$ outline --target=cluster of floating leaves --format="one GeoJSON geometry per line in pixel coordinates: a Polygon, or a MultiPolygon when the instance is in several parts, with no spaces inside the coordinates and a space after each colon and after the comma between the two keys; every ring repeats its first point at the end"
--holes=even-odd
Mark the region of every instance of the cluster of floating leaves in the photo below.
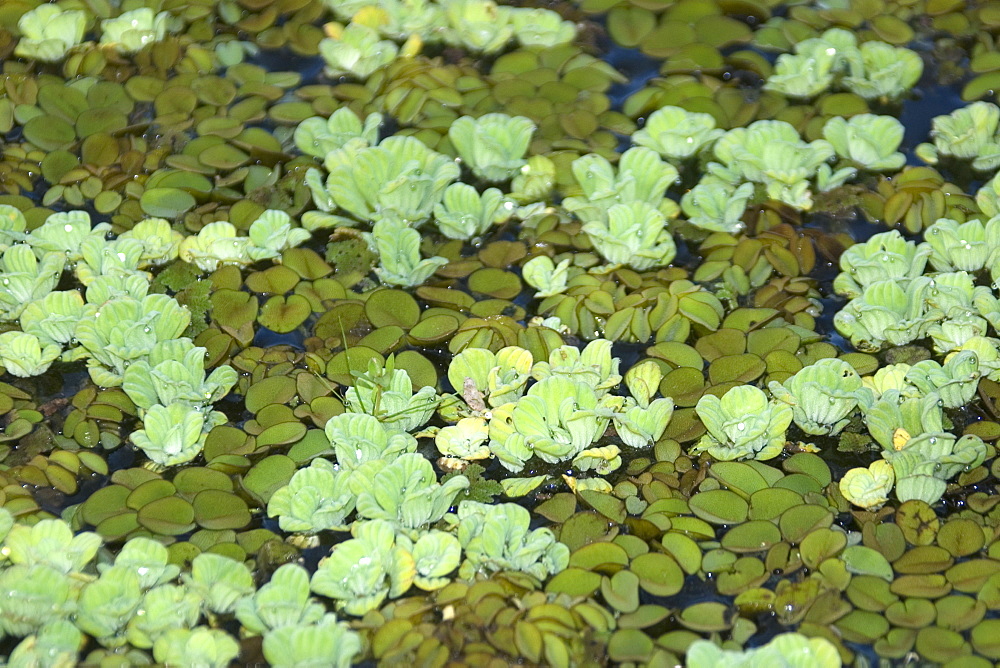
{"type": "MultiPolygon", "coordinates": [[[[601,337],[616,341],[627,369],[641,353],[662,371],[658,391],[676,406],[662,437],[649,450],[623,449],[619,471],[590,487],[582,472],[532,461],[532,492],[521,501],[570,553],[565,569],[549,577],[501,570],[394,597],[353,618],[349,626],[364,638],[354,657],[444,665],[456,657],[474,665],[642,663],[676,666],[695,642],[707,639],[729,650],[758,646],[781,629],[828,641],[845,664],[860,656],[983,667],[1000,658],[1000,553],[996,458],[958,475],[938,505],[913,500],[872,510],[853,510],[836,484],[849,466],[874,460],[856,418],[839,441],[790,432],[785,454],[771,462],[721,462],[688,453],[706,431],[694,406],[742,385],[781,383],[817,360],[839,358],[865,376],[887,364],[928,358],[931,350],[917,345],[869,355],[833,345],[827,316],[841,305],[830,288],[838,258],[867,220],[916,236],[942,217],[961,222],[994,214],[968,187],[976,178],[959,158],[866,178],[817,194],[809,213],[757,196],[740,218],[740,231],[710,233],[670,219],[682,255],[668,268],[605,267],[583,223],[555,205],[537,208],[465,242],[422,230],[421,255],[444,258],[429,280],[411,290],[377,285],[379,259],[362,232],[346,227],[245,270],[228,264],[206,275],[181,261],[156,270],[151,290],[169,293],[193,313],[186,335],[206,350],[206,368],[228,364],[240,374],[232,395],[216,405],[230,421],[211,430],[192,465],[156,471],[124,443],[139,426],[139,410],[121,388],[98,388],[71,364],[39,377],[0,382],[0,502],[20,525],[62,516],[76,530],[93,529],[113,552],[127,541],[150,536],[166,547],[168,560],[188,572],[201,554],[222,555],[253,568],[260,585],[287,562],[311,563],[318,555],[265,517],[272,496],[331,447],[323,426],[347,410],[345,392],[373,364],[405,371],[414,388],[446,389],[448,360],[465,349],[519,347],[543,361],[565,343],[601,337]],[[573,269],[565,289],[537,301],[523,266],[538,257],[573,269]]],[[[828,119],[871,113],[905,114],[912,100],[868,99],[852,92],[827,90],[806,101],[761,86],[777,69],[772,56],[835,27],[896,46],[919,44],[930,67],[919,86],[966,101],[994,97],[1000,81],[1000,11],[960,0],[849,0],[821,3],[590,0],[557,9],[581,28],[573,44],[513,47],[489,56],[429,39],[363,79],[322,77],[319,51],[331,5],[317,0],[238,0],[153,3],[172,17],[169,31],[130,56],[96,42],[98,25],[119,13],[115,2],[63,2],[60,9],[86,13],[86,38],[55,63],[15,58],[20,18],[36,4],[20,0],[0,6],[0,203],[20,209],[32,230],[55,211],[86,209],[121,235],[146,217],[163,217],[188,236],[219,220],[244,232],[268,208],[296,217],[315,208],[305,174],[322,163],[296,149],[293,132],[302,121],[344,108],[389,119],[383,133],[414,137],[450,158],[458,152],[447,131],[459,117],[498,113],[524,117],[536,126],[526,156],[546,158],[548,203],[582,195],[572,164],[587,153],[618,162],[623,141],[664,105],[705,113],[724,131],[760,121],[785,121],[807,141],[821,139],[828,119]],[[650,67],[651,80],[631,82],[602,58],[610,41],[650,67]],[[967,57],[971,74],[953,66],[967,57]]],[[[984,377],[973,402],[946,415],[956,431],[994,442],[1000,435],[1000,384],[984,377]]],[[[467,478],[455,501],[490,502],[516,492],[494,463],[436,472],[442,481],[467,478]]],[[[680,196],[704,166],[697,156],[684,163],[674,190],[680,196]]],[[[316,536],[324,554],[349,534],[327,531],[316,536]]],[[[149,660],[148,647],[135,643],[117,656],[149,660]]],[[[243,641],[240,661],[253,661],[260,639],[243,641]]],[[[234,618],[225,607],[209,615],[220,630],[234,618]]],[[[430,430],[420,436],[420,453],[435,458],[430,430]]],[[[90,660],[114,665],[115,653],[101,649],[90,660]]]]}

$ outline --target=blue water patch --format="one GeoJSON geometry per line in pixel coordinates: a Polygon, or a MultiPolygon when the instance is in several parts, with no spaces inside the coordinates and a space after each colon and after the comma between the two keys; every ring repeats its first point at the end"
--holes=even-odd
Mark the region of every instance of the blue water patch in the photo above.
{"type": "Polygon", "coordinates": [[[286,345],[291,347],[298,351],[305,351],[305,344],[304,346],[305,335],[304,329],[300,327],[288,333],[278,333],[261,326],[259,326],[254,336],[253,345],[263,348],[268,348],[273,346],[286,345]]]}
{"type": "Polygon", "coordinates": [[[245,62],[261,67],[269,71],[297,72],[303,77],[299,86],[312,85],[322,83],[331,83],[328,79],[320,80],[326,62],[321,56],[307,56],[296,53],[286,46],[279,49],[269,50],[262,49],[259,53],[246,57],[245,62]]]}
{"type": "Polygon", "coordinates": [[[607,52],[602,59],[629,78],[626,82],[613,84],[606,93],[614,110],[621,111],[622,106],[628,97],[645,87],[649,81],[659,75],[659,69],[662,63],[662,59],[654,58],[642,53],[639,49],[633,48],[614,47],[607,52]]]}

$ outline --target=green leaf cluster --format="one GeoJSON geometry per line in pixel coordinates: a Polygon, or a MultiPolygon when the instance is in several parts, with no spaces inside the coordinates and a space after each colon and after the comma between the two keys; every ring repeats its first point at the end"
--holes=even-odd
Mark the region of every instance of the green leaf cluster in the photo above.
{"type": "MultiPolygon", "coordinates": [[[[853,246],[843,253],[840,260],[841,272],[834,281],[834,290],[853,299],[833,317],[836,328],[862,350],[876,351],[888,345],[902,345],[926,336],[930,336],[937,351],[947,352],[965,349],[967,345],[978,346],[978,341],[989,335],[989,326],[996,332],[1000,323],[1000,302],[993,287],[975,283],[987,278],[996,283],[1000,253],[1000,219],[994,218],[984,222],[974,219],[963,223],[942,217],[928,228],[924,241],[919,244],[906,240],[896,231],[878,234],[864,243],[853,246]],[[936,271],[927,272],[927,263],[936,271]]],[[[981,363],[987,364],[992,356],[977,350],[981,363]]]]}
{"type": "Polygon", "coordinates": [[[439,400],[433,387],[425,386],[414,392],[412,380],[405,371],[395,368],[394,358],[390,356],[383,365],[376,358],[370,361],[367,371],[355,376],[354,383],[345,394],[345,406],[349,412],[367,414],[378,418],[388,430],[395,432],[406,432],[413,431],[426,423],[433,414],[439,400]]]}
{"type": "Polygon", "coordinates": [[[949,114],[935,117],[932,121],[931,137],[933,143],[924,143],[917,146],[915,151],[919,157],[930,164],[936,164],[941,156],[951,157],[963,160],[971,160],[971,166],[977,171],[992,171],[1000,167],[1000,107],[992,103],[979,101],[957,109],[949,114]]]}
{"type": "Polygon", "coordinates": [[[29,244],[15,244],[7,248],[0,257],[0,284],[3,288],[0,293],[0,320],[16,320],[28,304],[42,298],[55,288],[61,276],[66,256],[60,251],[42,252],[40,259],[29,244]]]}
{"type": "Polygon", "coordinates": [[[665,266],[673,260],[676,254],[676,246],[666,224],[666,219],[660,211],[646,202],[639,201],[613,205],[606,211],[606,219],[588,221],[582,228],[600,254],[614,265],[626,264],[639,271],[665,266]]]}
{"type": "Polygon", "coordinates": [[[445,190],[442,201],[434,206],[434,218],[439,231],[448,238],[467,240],[484,234],[496,223],[500,223],[508,219],[513,206],[497,188],[489,188],[481,194],[472,186],[462,183],[453,183],[445,190]]]}
{"type": "Polygon", "coordinates": [[[399,597],[412,586],[416,572],[413,556],[404,545],[397,544],[397,536],[391,524],[380,519],[367,522],[358,522],[353,525],[351,531],[353,538],[337,544],[320,563],[310,582],[311,590],[334,600],[338,609],[348,614],[359,616],[378,607],[388,597],[399,597]]]}
{"type": "Polygon", "coordinates": [[[668,105],[660,108],[649,115],[643,128],[633,133],[632,140],[635,144],[653,149],[665,159],[675,162],[688,159],[711,146],[713,142],[724,134],[723,130],[717,128],[715,118],[707,113],[689,111],[680,107],[668,105]]]}
{"type": "Polygon", "coordinates": [[[453,357],[448,366],[448,378],[453,388],[464,396],[473,390],[479,393],[487,404],[494,407],[516,401],[523,395],[530,379],[534,360],[530,352],[516,346],[508,346],[496,352],[481,348],[468,348],[453,357]]]}
{"type": "Polygon", "coordinates": [[[703,668],[754,668],[768,666],[809,666],[813,668],[840,668],[842,664],[841,657],[833,643],[821,637],[810,638],[798,633],[784,633],[775,637],[764,646],[741,651],[723,649],[710,640],[696,640],[689,648],[686,656],[688,665],[703,668]]]}
{"type": "Polygon", "coordinates": [[[708,231],[735,234],[742,230],[744,226],[741,219],[748,202],[754,194],[754,186],[750,183],[744,183],[736,187],[724,182],[704,179],[682,196],[680,205],[690,224],[708,231]]]}
{"type": "Polygon", "coordinates": [[[821,360],[804,367],[783,383],[771,381],[768,386],[772,396],[791,407],[795,423],[807,434],[822,435],[837,435],[849,423],[850,417],[859,405],[869,406],[874,400],[871,390],[865,387],[860,376],[851,365],[841,359],[831,358],[821,360]]]}
{"type": "MultiPolygon", "coordinates": [[[[0,509],[0,536],[4,536],[0,559],[0,630],[11,637],[24,637],[8,657],[12,665],[73,665],[90,637],[108,652],[138,662],[153,660],[174,665],[227,666],[240,654],[240,643],[225,629],[229,624],[219,616],[228,616],[242,624],[241,634],[263,634],[264,654],[273,665],[291,666],[309,662],[346,667],[361,649],[360,637],[337,620],[320,601],[311,597],[309,575],[303,567],[291,563],[278,568],[267,582],[256,588],[248,566],[218,554],[202,553],[192,559],[189,572],[181,574],[164,544],[141,536],[127,541],[112,561],[97,533],[74,533],[62,519],[42,520],[31,526],[16,523],[8,511],[0,509]],[[198,624],[206,616],[213,628],[198,624]]],[[[417,565],[416,583],[429,589],[443,584],[438,578],[457,568],[460,558],[459,540],[447,533],[429,532],[415,541],[405,542],[417,565]]]]}
{"type": "Polygon", "coordinates": [[[179,244],[179,255],[181,259],[197,266],[204,272],[213,271],[223,264],[246,266],[261,260],[278,258],[283,250],[298,246],[312,235],[308,230],[293,226],[288,214],[279,210],[266,210],[250,224],[247,237],[238,235],[235,226],[225,221],[218,221],[205,225],[197,234],[186,238],[179,244]]]}
{"type": "Polygon", "coordinates": [[[860,295],[865,288],[877,282],[888,280],[904,282],[922,275],[933,250],[928,246],[905,240],[897,230],[875,234],[866,242],[853,245],[843,252],[839,260],[841,271],[836,278],[833,287],[836,292],[852,298],[860,295]]]}
{"type": "Polygon", "coordinates": [[[19,321],[21,330],[0,334],[0,360],[9,372],[23,377],[44,373],[54,361],[86,361],[91,380],[104,387],[122,386],[129,370],[127,395],[135,402],[145,423],[131,438],[156,464],[165,465],[187,462],[200,452],[209,430],[225,421],[223,414],[205,409],[228,393],[237,377],[229,366],[217,369],[206,378],[204,363],[205,350],[180,337],[191,321],[191,313],[174,299],[164,294],[149,294],[152,276],[141,268],[165,264],[183,254],[204,270],[217,267],[225,258],[245,264],[262,258],[277,258],[285,248],[301,243],[310,233],[292,225],[287,213],[268,210],[250,225],[249,237],[237,237],[230,223],[209,224],[197,235],[185,239],[163,219],[144,219],[116,239],[107,240],[108,223],[93,225],[87,212],[75,211],[52,214],[39,226],[25,235],[23,216],[10,206],[0,211],[0,220],[11,241],[0,258],[0,317],[19,321]],[[85,288],[85,299],[79,290],[53,291],[68,267],[76,278],[85,288]]]}
{"type": "Polygon", "coordinates": [[[428,459],[418,453],[404,453],[391,460],[373,460],[360,465],[349,474],[348,484],[356,499],[356,510],[359,518],[387,521],[397,531],[415,530],[429,525],[442,518],[454,502],[456,496],[470,484],[465,476],[455,476],[442,484],[438,482],[433,466],[428,459]]]}
{"type": "Polygon", "coordinates": [[[91,376],[96,383],[105,387],[120,386],[125,369],[134,362],[147,357],[158,343],[179,338],[190,322],[190,314],[173,299],[163,294],[151,294],[139,299],[132,297],[117,297],[98,305],[87,303],[74,333],[88,360],[88,366],[91,376]]]}
{"type": "Polygon", "coordinates": [[[477,118],[462,116],[451,123],[448,132],[448,136],[463,162],[479,178],[492,182],[504,181],[513,177],[526,163],[524,156],[527,151],[535,125],[530,119],[520,116],[513,117],[500,113],[490,113],[477,118]]]}
{"type": "Polygon", "coordinates": [[[399,48],[393,41],[381,39],[377,31],[368,25],[351,22],[346,27],[340,28],[336,36],[324,38],[319,44],[319,51],[326,64],[325,71],[327,76],[335,78],[345,74],[360,79],[366,79],[377,70],[391,63],[397,56],[399,48]]]}
{"type": "Polygon", "coordinates": [[[743,182],[752,182],[762,185],[768,197],[802,210],[809,210],[813,204],[809,180],[820,176],[820,170],[835,153],[833,146],[826,140],[818,139],[808,143],[803,141],[793,126],[783,121],[761,120],[747,126],[731,129],[713,145],[713,154],[718,162],[710,162],[707,166],[708,173],[716,179],[734,186],[743,182]]]}
{"type": "Polygon", "coordinates": [[[543,298],[561,294],[568,289],[568,280],[570,276],[570,270],[571,258],[562,259],[557,265],[550,257],[543,255],[539,255],[526,262],[522,267],[522,276],[525,282],[536,290],[535,297],[543,298]]]}
{"type": "Polygon", "coordinates": [[[171,466],[191,461],[202,451],[209,432],[215,427],[224,424],[227,420],[224,414],[218,411],[205,411],[180,402],[175,402],[167,405],[155,404],[145,411],[142,428],[131,433],[131,440],[155,463],[164,466],[171,466]]]}
{"type": "Polygon", "coordinates": [[[895,494],[902,501],[919,499],[929,503],[936,503],[946,491],[947,481],[962,470],[969,470],[981,464],[991,452],[991,447],[985,444],[978,436],[967,434],[959,438],[947,432],[930,432],[915,436],[908,440],[902,448],[884,451],[883,455],[892,466],[896,479],[895,494]]]}
{"type": "Polygon", "coordinates": [[[616,468],[622,461],[614,455],[601,461],[574,460],[600,439],[612,422],[618,435],[629,447],[647,447],[662,435],[674,410],[670,398],[654,398],[662,373],[653,363],[638,365],[625,382],[633,396],[620,396],[609,393],[623,380],[618,371],[619,360],[611,356],[611,341],[596,339],[581,350],[573,346],[560,346],[551,352],[548,360],[533,363],[530,352],[512,345],[496,353],[470,348],[455,357],[449,367],[448,378],[461,396],[449,398],[442,406],[440,416],[453,423],[435,434],[439,451],[446,456],[475,461],[492,453],[509,470],[520,471],[534,455],[549,463],[572,461],[583,470],[616,468]]]}
{"type": "Polygon", "coordinates": [[[239,600],[234,610],[235,615],[246,630],[252,633],[266,635],[272,631],[283,628],[292,628],[316,623],[325,616],[325,608],[310,598],[309,575],[305,568],[297,564],[284,564],[275,571],[268,582],[257,589],[255,593],[239,600]]]}
{"type": "Polygon", "coordinates": [[[349,476],[342,474],[329,460],[317,458],[307,467],[301,468],[295,472],[288,484],[275,491],[268,503],[267,512],[270,517],[278,516],[281,530],[302,533],[315,533],[325,530],[345,531],[348,526],[347,518],[354,510],[357,499],[349,484],[349,476]]]}
{"type": "Polygon", "coordinates": [[[703,395],[696,405],[696,412],[708,431],[692,449],[693,453],[707,452],[719,461],[751,458],[761,460],[774,458],[783,450],[785,443],[785,433],[793,418],[792,408],[786,403],[774,400],[769,401],[764,392],[755,386],[745,385],[731,388],[720,398],[710,394],[703,395]]]}
{"type": "Polygon", "coordinates": [[[17,43],[14,52],[16,56],[49,62],[56,62],[65,58],[69,50],[83,42],[87,18],[85,12],[78,10],[64,10],[53,4],[42,4],[23,14],[17,24],[21,36],[17,43]]]}
{"type": "MultiPolygon", "coordinates": [[[[609,210],[617,204],[643,202],[659,210],[666,219],[675,217],[679,209],[673,201],[665,197],[666,189],[678,178],[678,171],[673,165],[662,160],[656,152],[640,145],[629,149],[620,156],[617,169],[603,156],[591,153],[574,160],[570,166],[582,194],[565,197],[562,206],[585,222],[606,222],[609,210]]],[[[655,238],[648,241],[653,243],[655,238]]]]}
{"type": "Polygon", "coordinates": [[[382,114],[374,113],[367,115],[363,121],[349,107],[341,107],[332,113],[329,118],[311,117],[304,120],[296,127],[293,137],[296,147],[305,154],[324,159],[328,153],[342,148],[349,142],[361,142],[361,146],[371,146],[377,144],[379,128],[383,119],[382,114]]]}
{"type": "Polygon", "coordinates": [[[184,240],[184,235],[173,229],[168,221],[162,218],[147,218],[137,222],[130,230],[119,235],[118,239],[132,239],[139,242],[142,246],[138,268],[168,264],[178,257],[180,244],[184,240]]]}
{"type": "Polygon", "coordinates": [[[171,16],[169,12],[161,12],[154,14],[153,9],[146,7],[140,7],[129,11],[123,12],[117,17],[110,19],[106,19],[101,22],[101,33],[100,44],[104,46],[111,46],[121,53],[128,54],[135,53],[141,50],[148,44],[162,41],[166,35],[171,16]]]}
{"type": "Polygon", "coordinates": [[[910,50],[876,41],[865,42],[859,46],[853,33],[839,28],[833,28],[824,32],[821,36],[804,40],[796,45],[795,54],[779,54],[772,74],[768,78],[764,88],[795,98],[812,98],[832,88],[842,88],[868,99],[890,100],[899,98],[916,84],[923,72],[923,63],[918,54],[910,50]]]}
{"type": "MultiPolygon", "coordinates": [[[[349,21],[364,9],[378,7],[380,20],[372,26],[381,36],[400,41],[406,39],[418,42],[441,43],[471,51],[492,54],[499,52],[515,38],[522,46],[547,48],[571,42],[577,33],[573,22],[563,19],[557,12],[547,9],[499,5],[492,0],[442,0],[438,1],[386,0],[376,3],[371,0],[350,0],[346,2],[323,0],[340,20],[349,21]]],[[[371,51],[358,48],[357,52],[343,50],[345,54],[364,59],[371,58],[371,51]]]]}
{"type": "Polygon", "coordinates": [[[62,347],[54,343],[43,344],[39,337],[31,333],[16,331],[10,331],[0,334],[0,361],[7,372],[19,377],[29,377],[39,375],[45,372],[62,353],[62,347]]]}
{"type": "Polygon", "coordinates": [[[136,361],[124,370],[122,385],[124,390],[140,410],[140,417],[155,404],[169,405],[175,402],[200,410],[224,397],[235,384],[238,377],[236,371],[228,365],[223,365],[213,370],[207,378],[204,363],[206,348],[194,346],[190,339],[178,338],[160,341],[153,346],[146,358],[136,361]]]}
{"type": "Polygon", "coordinates": [[[551,531],[545,528],[530,530],[530,513],[522,507],[511,503],[490,505],[471,501],[464,501],[458,507],[456,515],[448,515],[449,522],[458,526],[458,539],[464,551],[465,558],[459,569],[459,576],[465,579],[472,579],[478,574],[487,574],[504,570],[525,572],[541,580],[565,569],[569,561],[569,548],[556,540],[551,531]]]}
{"type": "Polygon", "coordinates": [[[869,384],[881,389],[881,395],[871,404],[859,402],[868,431],[882,449],[883,464],[849,470],[840,483],[841,490],[851,503],[867,508],[882,505],[895,482],[895,494],[900,501],[919,499],[931,504],[939,500],[946,489],[948,480],[960,472],[980,465],[993,451],[979,437],[968,433],[960,438],[945,431],[943,408],[964,405],[971,399],[980,378],[978,355],[972,351],[962,351],[946,360],[944,366],[933,360],[922,361],[912,366],[896,365],[869,384]]]}
{"type": "Polygon", "coordinates": [[[306,665],[322,665],[337,668],[346,668],[352,664],[354,657],[362,651],[362,644],[360,636],[343,623],[338,621],[333,614],[325,614],[320,621],[306,625],[283,626],[265,634],[262,646],[264,656],[274,668],[293,668],[306,665]]]}
{"type": "Polygon", "coordinates": [[[331,449],[341,470],[350,471],[366,462],[381,459],[390,460],[404,453],[414,452],[417,447],[417,440],[407,432],[390,429],[377,418],[366,413],[347,412],[330,418],[324,427],[324,431],[331,444],[331,449]]]}
{"type": "Polygon", "coordinates": [[[904,128],[901,122],[894,117],[869,114],[860,114],[847,119],[837,116],[830,118],[823,127],[823,136],[833,147],[837,155],[854,168],[870,171],[894,171],[900,169],[905,163],[905,156],[897,150],[903,140],[904,128]]]}
{"type": "Polygon", "coordinates": [[[314,201],[322,211],[328,212],[340,207],[360,221],[375,221],[389,219],[414,227],[420,226],[432,215],[434,206],[442,199],[445,188],[459,177],[459,167],[452,159],[429,148],[413,136],[390,136],[372,147],[358,141],[348,142],[341,148],[327,153],[323,161],[328,175],[323,183],[319,170],[309,170],[306,181],[312,190],[314,201]]]}

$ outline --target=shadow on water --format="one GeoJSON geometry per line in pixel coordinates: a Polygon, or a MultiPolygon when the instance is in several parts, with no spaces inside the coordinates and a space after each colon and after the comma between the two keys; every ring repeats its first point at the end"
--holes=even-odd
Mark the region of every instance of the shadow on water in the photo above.
{"type": "Polygon", "coordinates": [[[286,47],[270,50],[262,50],[256,54],[246,57],[245,62],[271,71],[296,72],[302,76],[300,86],[312,85],[322,83],[329,83],[328,79],[321,81],[325,60],[320,56],[305,56],[297,53],[286,47]]]}
{"type": "Polygon", "coordinates": [[[966,105],[961,98],[959,89],[952,85],[935,84],[922,87],[917,94],[902,103],[902,110],[898,117],[905,129],[902,143],[899,149],[907,156],[907,165],[920,166],[926,164],[914,155],[913,149],[920,143],[928,141],[932,125],[932,121],[935,116],[946,115],[966,105]]]}
{"type": "Polygon", "coordinates": [[[304,342],[306,334],[305,328],[299,327],[292,331],[287,333],[279,333],[260,326],[256,332],[253,341],[253,345],[266,349],[270,347],[283,345],[288,346],[299,352],[305,351],[305,346],[304,342]]]}
{"type": "Polygon", "coordinates": [[[621,83],[615,83],[607,90],[607,95],[611,102],[611,108],[620,111],[626,99],[633,94],[645,87],[650,80],[659,75],[659,70],[662,60],[645,55],[638,49],[628,49],[620,47],[615,47],[605,54],[603,60],[627,77],[628,81],[621,83]]]}

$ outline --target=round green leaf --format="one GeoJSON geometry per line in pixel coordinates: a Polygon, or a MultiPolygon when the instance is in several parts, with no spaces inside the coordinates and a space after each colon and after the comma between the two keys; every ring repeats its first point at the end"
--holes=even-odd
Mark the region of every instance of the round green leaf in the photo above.
{"type": "Polygon", "coordinates": [[[781,533],[777,526],[772,522],[761,520],[754,520],[734,526],[723,535],[721,541],[722,547],[736,553],[751,553],[766,550],[775,544],[781,541],[781,533]]]}
{"type": "Polygon", "coordinates": [[[567,594],[571,596],[589,596],[600,587],[602,578],[600,574],[579,568],[571,567],[555,575],[546,585],[546,592],[567,594]]]}
{"type": "Polygon", "coordinates": [[[808,533],[817,528],[831,526],[833,519],[833,514],[828,508],[818,505],[808,504],[794,507],[785,511],[779,519],[779,527],[785,540],[793,544],[799,543],[808,533]]]}
{"type": "Polygon", "coordinates": [[[227,529],[240,529],[249,524],[251,517],[247,504],[239,497],[234,494],[215,490],[204,490],[197,495],[193,502],[193,516],[198,525],[204,528],[216,530],[227,529]]]}
{"type": "Polygon", "coordinates": [[[207,489],[230,491],[234,488],[230,476],[215,470],[203,467],[190,467],[182,470],[174,477],[173,482],[179,495],[192,498],[200,492],[207,489]]]}
{"type": "Polygon", "coordinates": [[[684,584],[685,576],[684,572],[675,560],[669,555],[655,552],[638,555],[629,566],[630,571],[638,576],[640,587],[651,594],[664,597],[672,596],[681,590],[684,584]]]}
{"type": "Polygon", "coordinates": [[[144,192],[140,198],[140,205],[144,213],[150,216],[171,219],[175,219],[193,208],[196,204],[195,198],[188,192],[175,188],[152,188],[144,192]]]}
{"type": "Polygon", "coordinates": [[[242,486],[257,498],[261,504],[265,505],[276,490],[287,484],[297,469],[296,462],[286,455],[271,455],[256,463],[253,467],[242,479],[242,486]]]}
{"type": "Polygon", "coordinates": [[[736,524],[747,520],[749,507],[748,502],[734,492],[728,490],[718,489],[695,494],[689,501],[691,511],[698,517],[708,522],[719,524],[736,524]]]}
{"type": "Polygon", "coordinates": [[[67,147],[76,139],[74,128],[68,123],[58,118],[42,115],[30,119],[23,127],[23,136],[31,143],[43,150],[50,151],[67,147]]]}
{"type": "Polygon", "coordinates": [[[183,499],[175,496],[168,496],[144,505],[138,512],[137,520],[139,524],[153,533],[167,536],[180,535],[188,532],[195,526],[193,521],[195,514],[191,504],[183,499]]]}
{"type": "Polygon", "coordinates": [[[176,493],[176,488],[170,481],[159,479],[154,479],[143,483],[134,489],[126,500],[126,505],[130,508],[137,510],[154,501],[162,498],[171,496],[176,493]]]}
{"type": "Polygon", "coordinates": [[[638,609],[639,603],[639,577],[631,571],[621,570],[610,577],[603,577],[601,584],[601,592],[606,603],[619,612],[632,612],[638,609]]]}
{"type": "Polygon", "coordinates": [[[979,551],[986,544],[983,530],[974,520],[961,518],[954,518],[942,525],[937,536],[937,544],[946,550],[954,557],[962,557],[971,555],[979,551]]]}
{"type": "Polygon", "coordinates": [[[106,519],[122,513],[126,509],[125,502],[132,490],[122,485],[112,484],[98,490],[89,496],[80,509],[82,519],[88,524],[96,527],[106,519]]]}
{"type": "Polygon", "coordinates": [[[390,289],[384,289],[373,292],[365,302],[365,316],[374,327],[381,327],[389,325],[395,325],[408,330],[416,324],[420,316],[420,308],[415,299],[407,293],[400,290],[390,289]]]}
{"type": "Polygon", "coordinates": [[[311,315],[312,309],[308,300],[300,295],[294,294],[287,297],[275,295],[269,298],[261,308],[257,319],[261,325],[277,333],[287,333],[295,330],[311,315]]]}
{"type": "Polygon", "coordinates": [[[506,300],[514,299],[521,292],[522,286],[521,281],[515,273],[495,268],[483,268],[472,273],[468,280],[469,289],[475,293],[479,293],[506,300]]]}

